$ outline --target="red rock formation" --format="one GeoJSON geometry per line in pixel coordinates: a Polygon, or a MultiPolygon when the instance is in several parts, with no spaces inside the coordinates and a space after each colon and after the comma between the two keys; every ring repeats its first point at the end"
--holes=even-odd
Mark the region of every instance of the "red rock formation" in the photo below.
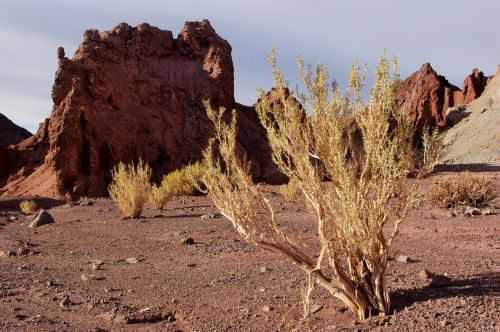
{"type": "Polygon", "coordinates": [[[264,148],[267,144],[266,137],[253,109],[236,104],[234,98],[233,65],[229,43],[217,35],[207,20],[200,22],[187,22],[176,39],[171,33],[146,24],[131,27],[123,22],[110,31],[87,30],[83,41],[72,59],[66,58],[63,48],[58,50],[59,65],[52,91],[53,110],[50,118],[33,138],[18,145],[11,153],[15,162],[10,171],[11,176],[3,191],[9,194],[37,194],[56,197],[67,195],[74,197],[82,195],[106,195],[110,178],[110,170],[120,161],[129,162],[142,158],[150,164],[156,179],[167,172],[199,159],[211,133],[212,128],[204,110],[203,101],[209,98],[215,106],[238,109],[241,126],[239,141],[252,163],[255,178],[272,182],[276,177],[275,168],[264,148]]]}
{"type": "Polygon", "coordinates": [[[0,113],[0,146],[7,146],[12,144],[16,144],[21,141],[31,136],[31,133],[25,129],[16,125],[4,115],[0,113]]]}
{"type": "Polygon", "coordinates": [[[464,104],[468,104],[476,99],[481,96],[488,82],[488,77],[485,76],[482,71],[479,71],[476,67],[469,76],[467,76],[464,81],[463,93],[464,97],[464,104]]]}
{"type": "Polygon", "coordinates": [[[418,129],[421,130],[424,126],[437,127],[444,127],[446,124],[446,110],[452,106],[463,103],[463,99],[461,90],[447,81],[444,77],[437,74],[433,69],[429,63],[426,63],[416,72],[402,82],[399,88],[397,95],[398,105],[409,112],[418,129]]]}

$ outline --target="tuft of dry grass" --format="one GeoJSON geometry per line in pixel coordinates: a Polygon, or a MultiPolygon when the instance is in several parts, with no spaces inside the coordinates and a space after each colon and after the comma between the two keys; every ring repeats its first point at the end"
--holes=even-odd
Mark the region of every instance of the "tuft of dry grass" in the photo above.
{"type": "Polygon", "coordinates": [[[289,183],[280,186],[279,190],[281,194],[287,201],[292,202],[299,202],[303,201],[303,195],[298,182],[292,179],[288,182],[289,183]]]}
{"type": "Polygon", "coordinates": [[[204,171],[202,164],[198,162],[184,167],[184,168],[174,171],[164,176],[163,180],[159,186],[153,185],[150,192],[149,199],[150,204],[159,209],[163,208],[169,199],[178,196],[187,196],[192,195],[201,190],[202,190],[201,178],[203,177],[204,171]]]}
{"type": "Polygon", "coordinates": [[[306,68],[299,60],[299,73],[306,88],[305,92],[284,93],[288,87],[282,73],[277,67],[274,52],[270,59],[280,103],[272,103],[262,94],[256,109],[272,149],[273,160],[283,173],[300,188],[301,194],[316,216],[320,251],[314,255],[304,246],[293,240],[294,236],[281,228],[269,196],[252,182],[247,161],[237,154],[237,113],[233,112],[231,123],[224,120],[225,109],[215,110],[206,102],[208,116],[214,124],[215,134],[204,154],[207,175],[202,179],[215,205],[246,241],[254,245],[277,252],[292,261],[307,274],[308,287],[304,301],[306,314],[309,310],[309,297],[314,287],[320,286],[342,301],[361,319],[374,315],[386,315],[390,313],[390,298],[385,277],[389,250],[401,224],[409,210],[417,201],[417,187],[407,185],[407,178],[414,159],[411,146],[414,130],[397,109],[395,94],[399,78],[396,71],[396,62],[382,57],[376,71],[375,80],[368,102],[363,101],[362,90],[366,75],[358,65],[353,66],[347,91],[344,95],[330,80],[324,67],[306,68]],[[359,156],[352,158],[349,143],[345,136],[348,124],[354,117],[362,136],[363,151],[359,151],[359,156]],[[305,116],[297,100],[313,113],[305,116]],[[392,225],[392,231],[389,235],[382,231],[386,225],[392,225]],[[390,124],[395,121],[397,133],[391,133],[390,124]],[[331,180],[328,186],[322,185],[325,178],[331,180]]]}
{"type": "Polygon", "coordinates": [[[474,176],[469,172],[465,172],[437,183],[432,186],[427,195],[428,200],[434,205],[443,208],[454,208],[458,206],[462,206],[483,207],[496,198],[492,182],[486,176],[474,176]]]}
{"type": "Polygon", "coordinates": [[[110,196],[122,213],[124,217],[138,218],[142,212],[143,208],[149,197],[150,190],[151,186],[150,182],[151,174],[151,169],[146,163],[140,160],[135,166],[133,163],[127,165],[121,162],[112,170],[112,181],[108,189],[110,196]]]}
{"type": "Polygon", "coordinates": [[[171,197],[167,191],[161,186],[152,185],[149,197],[149,201],[151,205],[158,209],[163,209],[165,205],[167,202],[171,197]]]}
{"type": "Polygon", "coordinates": [[[24,200],[20,202],[19,207],[22,213],[26,215],[33,214],[37,212],[39,208],[35,201],[31,200],[24,200]]]}
{"type": "Polygon", "coordinates": [[[165,176],[162,181],[160,186],[163,191],[168,194],[169,197],[180,196],[187,196],[195,194],[201,182],[201,178],[203,177],[204,171],[202,164],[199,162],[187,166],[181,169],[172,172],[165,176]]]}

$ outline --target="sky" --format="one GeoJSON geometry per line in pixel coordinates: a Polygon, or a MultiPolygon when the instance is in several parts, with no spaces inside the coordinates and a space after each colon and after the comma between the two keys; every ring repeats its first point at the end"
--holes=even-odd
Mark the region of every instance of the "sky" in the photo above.
{"type": "Polygon", "coordinates": [[[299,55],[310,65],[324,64],[331,74],[342,86],[353,60],[366,65],[373,71],[379,57],[386,51],[389,56],[395,56],[399,60],[401,77],[406,77],[426,62],[460,88],[464,78],[476,66],[488,74],[493,74],[500,63],[500,46],[498,34],[500,30],[500,0],[428,0],[412,1],[390,0],[316,0],[312,1],[282,0],[255,0],[249,1],[227,0],[176,1],[170,0],[123,0],[117,1],[93,0],[0,0],[0,111],[16,123],[34,132],[42,120],[49,116],[52,106],[50,92],[57,65],[57,48],[62,45],[70,58],[82,40],[82,34],[87,29],[109,30],[122,21],[134,26],[142,21],[177,34],[185,21],[209,19],[219,35],[231,43],[235,74],[235,92],[237,102],[250,105],[256,101],[258,88],[270,89],[272,80],[269,66],[265,60],[272,49],[276,49],[279,65],[291,82],[296,78],[296,59],[299,55]]]}

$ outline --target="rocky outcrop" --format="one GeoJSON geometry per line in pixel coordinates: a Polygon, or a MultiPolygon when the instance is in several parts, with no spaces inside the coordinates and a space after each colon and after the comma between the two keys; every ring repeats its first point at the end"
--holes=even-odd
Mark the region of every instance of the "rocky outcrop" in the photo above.
{"type": "Polygon", "coordinates": [[[483,72],[477,69],[473,69],[471,73],[464,80],[463,90],[449,83],[446,78],[437,74],[428,62],[416,72],[402,82],[397,94],[398,105],[409,112],[419,131],[425,126],[442,128],[452,126],[462,117],[459,111],[467,105],[471,103],[482,95],[493,76],[485,76],[483,72]],[[450,117],[446,117],[449,113],[450,117]]]}
{"type": "Polygon", "coordinates": [[[467,118],[467,121],[461,121],[445,132],[443,140],[444,147],[441,156],[441,162],[449,164],[490,164],[500,166],[500,72],[495,77],[491,79],[481,96],[465,107],[461,115],[467,118]]]}
{"type": "Polygon", "coordinates": [[[485,89],[489,79],[483,72],[475,68],[470,75],[467,76],[464,81],[463,93],[464,97],[464,104],[468,104],[475,100],[475,99],[479,98],[485,89]]]}
{"type": "Polygon", "coordinates": [[[403,81],[401,83],[397,93],[397,99],[399,107],[410,113],[411,117],[419,131],[425,126],[434,127],[444,127],[446,124],[446,110],[454,105],[463,104],[464,100],[462,92],[459,88],[449,83],[446,78],[437,74],[428,62],[416,72],[403,81]]]}
{"type": "Polygon", "coordinates": [[[31,133],[25,129],[16,125],[4,115],[0,113],[0,146],[4,147],[9,145],[16,144],[21,141],[31,136],[31,133]]]}
{"type": "Polygon", "coordinates": [[[110,31],[87,30],[84,34],[84,40],[71,59],[67,59],[63,48],[59,48],[57,53],[59,64],[52,90],[53,110],[50,119],[45,122],[34,137],[21,143],[11,151],[13,163],[10,168],[10,177],[3,189],[6,194],[37,194],[55,197],[65,196],[75,197],[83,195],[95,196],[108,194],[106,188],[110,181],[110,171],[119,161],[130,162],[141,158],[150,164],[156,181],[164,174],[199,159],[211,134],[212,128],[204,110],[203,101],[208,100],[216,107],[221,106],[238,111],[240,123],[239,143],[250,159],[255,180],[276,181],[276,169],[266,151],[267,142],[264,130],[261,126],[253,109],[237,104],[234,99],[233,65],[230,44],[218,35],[207,20],[199,22],[187,22],[176,39],[170,31],[164,31],[145,23],[132,27],[123,22],[110,31]]]}

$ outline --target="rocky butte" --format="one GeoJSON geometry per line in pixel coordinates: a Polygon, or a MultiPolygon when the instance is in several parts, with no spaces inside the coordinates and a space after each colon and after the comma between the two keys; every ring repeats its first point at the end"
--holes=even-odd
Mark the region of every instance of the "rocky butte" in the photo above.
{"type": "Polygon", "coordinates": [[[425,63],[420,69],[401,82],[397,95],[398,105],[411,114],[411,117],[419,131],[424,127],[434,127],[443,128],[451,123],[447,120],[447,110],[452,107],[468,104],[480,97],[492,77],[486,77],[479,69],[474,69],[471,74],[465,78],[463,91],[449,82],[446,78],[438,74],[429,63],[425,63]]]}
{"type": "Polygon", "coordinates": [[[154,179],[158,180],[163,174],[199,159],[211,135],[212,128],[205,112],[203,101],[209,99],[213,106],[236,110],[239,120],[238,148],[249,158],[254,179],[274,183],[284,180],[272,162],[265,133],[253,108],[237,104],[234,98],[234,75],[230,44],[218,35],[208,21],[186,22],[176,39],[170,31],[162,30],[145,23],[132,27],[125,23],[120,24],[110,31],[89,30],[85,32],[83,41],[71,59],[67,58],[63,48],[58,49],[58,66],[52,90],[53,109],[50,118],[43,122],[35,135],[8,150],[9,167],[0,174],[3,195],[39,195],[72,198],[84,195],[95,196],[106,195],[110,177],[110,171],[119,161],[130,162],[142,158],[152,167],[154,179]]]}

